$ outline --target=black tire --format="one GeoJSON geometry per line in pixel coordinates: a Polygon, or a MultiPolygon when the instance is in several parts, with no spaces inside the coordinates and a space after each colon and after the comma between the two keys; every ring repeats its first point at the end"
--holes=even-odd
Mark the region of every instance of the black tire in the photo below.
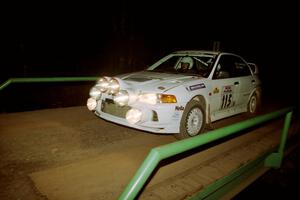
{"type": "Polygon", "coordinates": [[[205,120],[206,118],[204,106],[198,101],[194,100],[191,100],[186,106],[181,119],[180,126],[180,133],[174,135],[178,139],[182,139],[192,137],[198,135],[203,132],[203,131],[205,127],[205,120]]]}

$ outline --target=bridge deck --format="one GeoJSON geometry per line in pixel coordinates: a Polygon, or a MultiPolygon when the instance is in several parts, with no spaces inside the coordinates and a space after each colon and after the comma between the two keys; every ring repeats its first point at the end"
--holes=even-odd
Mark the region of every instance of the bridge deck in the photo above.
{"type": "MultiPolygon", "coordinates": [[[[9,166],[15,165],[20,172],[12,178],[3,179],[8,185],[0,185],[1,189],[15,189],[23,181],[29,185],[17,189],[15,194],[5,193],[11,197],[15,195],[21,197],[25,190],[36,199],[84,199],[116,199],[132,177],[151,148],[176,141],[174,137],[169,135],[157,135],[139,131],[106,122],[96,117],[84,107],[65,108],[44,110],[20,113],[0,114],[0,144],[1,148],[0,169],[10,175],[9,166]]],[[[139,199],[183,199],[202,189],[209,184],[225,176],[242,165],[256,158],[275,146],[279,140],[280,131],[282,127],[282,120],[278,120],[257,129],[249,130],[249,132],[227,140],[223,140],[177,157],[163,161],[145,188],[139,199]]],[[[215,129],[246,119],[243,114],[214,123],[215,129]]],[[[293,123],[291,134],[299,132],[299,123],[293,123]]]]}

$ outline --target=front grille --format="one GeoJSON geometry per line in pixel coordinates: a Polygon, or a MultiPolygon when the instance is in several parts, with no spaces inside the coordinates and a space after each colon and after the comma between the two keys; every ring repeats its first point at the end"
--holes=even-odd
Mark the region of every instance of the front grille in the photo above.
{"type": "Polygon", "coordinates": [[[114,103],[115,102],[111,99],[106,99],[102,101],[101,107],[101,111],[118,117],[125,118],[127,111],[131,109],[131,107],[129,106],[120,106],[114,103]]]}

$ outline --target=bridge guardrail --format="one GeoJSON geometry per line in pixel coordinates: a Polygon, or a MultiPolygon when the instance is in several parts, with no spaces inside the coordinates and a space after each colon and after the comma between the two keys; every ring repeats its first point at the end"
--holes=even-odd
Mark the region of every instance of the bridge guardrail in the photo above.
{"type": "Polygon", "coordinates": [[[36,77],[32,78],[11,78],[6,81],[0,85],[0,91],[7,87],[8,86],[13,83],[26,83],[43,82],[66,82],[83,81],[95,81],[100,77],[36,77]]]}
{"type": "MultiPolygon", "coordinates": [[[[120,200],[131,200],[135,198],[138,194],[161,160],[165,159],[190,150],[201,146],[206,144],[239,132],[246,129],[278,118],[285,115],[285,118],[283,127],[279,146],[278,151],[267,156],[264,162],[266,167],[280,168],[284,154],[284,150],[288,134],[289,127],[291,122],[293,107],[289,107],[284,109],[283,109],[247,120],[215,130],[190,138],[168,144],[157,147],[152,149],[122,193],[119,197],[120,200]]],[[[213,188],[212,190],[217,190],[217,188],[213,188]]]]}

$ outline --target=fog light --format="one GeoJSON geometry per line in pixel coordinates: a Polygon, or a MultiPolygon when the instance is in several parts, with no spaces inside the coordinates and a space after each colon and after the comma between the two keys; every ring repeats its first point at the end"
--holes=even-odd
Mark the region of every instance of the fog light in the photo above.
{"type": "Polygon", "coordinates": [[[142,118],[142,112],[140,110],[133,108],[129,110],[126,114],[126,120],[131,124],[135,124],[141,120],[142,118]]]}
{"type": "Polygon", "coordinates": [[[95,99],[93,98],[89,98],[87,101],[87,106],[90,111],[96,110],[95,109],[97,105],[97,103],[95,99]]]}

